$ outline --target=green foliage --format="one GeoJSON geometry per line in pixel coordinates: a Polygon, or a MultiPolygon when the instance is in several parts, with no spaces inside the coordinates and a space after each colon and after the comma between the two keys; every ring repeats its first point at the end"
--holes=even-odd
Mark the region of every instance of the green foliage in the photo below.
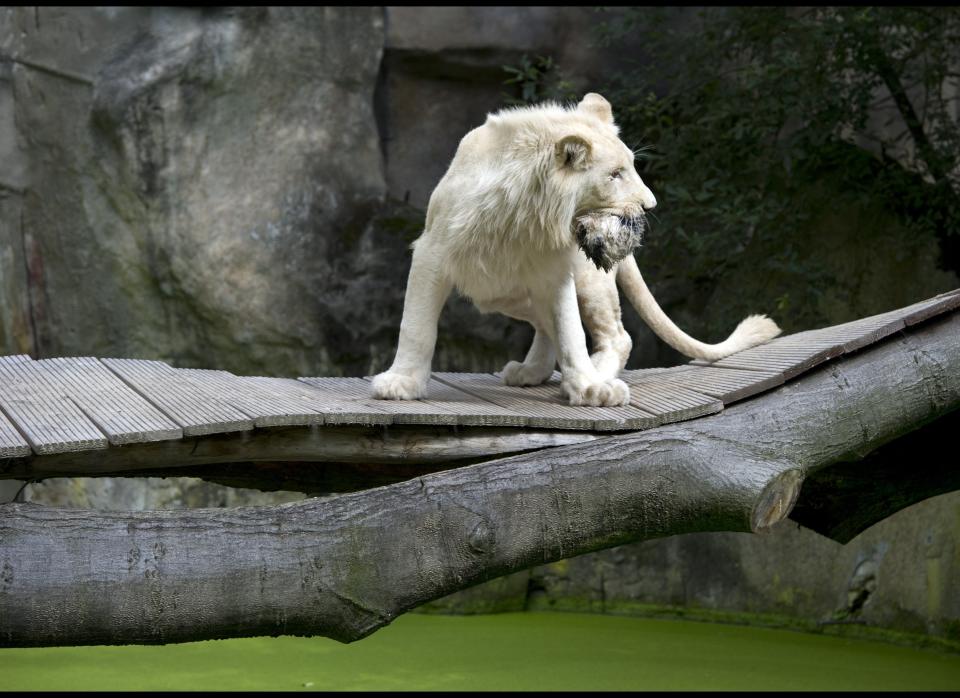
{"type": "Polygon", "coordinates": [[[511,76],[502,84],[511,86],[515,94],[504,93],[503,98],[506,104],[514,106],[532,104],[548,100],[564,101],[576,98],[571,83],[563,78],[557,69],[552,56],[537,56],[532,59],[524,53],[518,66],[502,66],[503,70],[511,76]]]}
{"type": "MultiPolygon", "coordinates": [[[[807,279],[810,290],[801,304],[816,305],[818,291],[832,282],[800,252],[803,238],[822,211],[843,207],[884,208],[899,221],[907,237],[936,235],[944,252],[960,232],[957,173],[960,169],[960,133],[955,118],[960,76],[950,64],[960,37],[960,9],[948,7],[926,8],[896,7],[778,8],[734,7],[702,9],[640,8],[625,10],[599,28],[601,43],[610,46],[628,40],[640,48],[633,66],[613,78],[603,91],[612,104],[627,145],[652,144],[640,173],[662,201],[649,245],[670,246],[674,257],[681,257],[688,281],[709,287],[717,283],[753,249],[751,273],[807,279]]],[[[960,270],[960,259],[943,255],[942,265],[960,270]]],[[[792,301],[781,295],[783,308],[792,301]]]]}

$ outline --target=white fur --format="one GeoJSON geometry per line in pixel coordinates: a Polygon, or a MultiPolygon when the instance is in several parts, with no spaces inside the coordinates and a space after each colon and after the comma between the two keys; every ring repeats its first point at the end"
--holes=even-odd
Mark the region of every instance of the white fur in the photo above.
{"type": "MultiPolygon", "coordinates": [[[[558,361],[562,375],[562,389],[572,405],[627,405],[630,391],[617,377],[629,354],[631,342],[622,325],[616,284],[619,279],[631,301],[660,337],[683,352],[688,345],[701,352],[704,345],[686,336],[669,321],[649,294],[631,255],[609,273],[599,271],[577,248],[572,221],[587,212],[631,216],[656,205],[656,199],[633,168],[633,153],[619,140],[609,103],[599,95],[589,93],[575,109],[552,104],[508,110],[489,115],[485,124],[465,135],[447,172],[430,197],[424,234],[416,241],[406,293],[397,354],[391,369],[373,378],[372,396],[387,399],[425,398],[440,311],[453,286],[470,298],[483,313],[495,311],[532,323],[537,334],[524,362],[510,362],[503,369],[503,380],[510,385],[534,385],[547,379],[558,361]],[[591,334],[596,351],[588,355],[581,317],[591,334]]],[[[726,342],[713,348],[730,353],[770,337],[772,321],[748,318],[726,342]]]]}

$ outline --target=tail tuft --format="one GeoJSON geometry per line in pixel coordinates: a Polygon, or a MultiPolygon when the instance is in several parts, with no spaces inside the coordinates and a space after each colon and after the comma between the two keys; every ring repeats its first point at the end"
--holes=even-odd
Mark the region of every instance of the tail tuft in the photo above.
{"type": "Polygon", "coordinates": [[[706,344],[691,337],[678,328],[659,306],[643,280],[633,255],[627,255],[618,266],[617,281],[621,289],[642,318],[659,337],[676,350],[689,357],[709,361],[716,361],[732,354],[766,342],[780,334],[781,330],[773,320],[763,315],[751,315],[744,319],[727,339],[718,344],[706,344]]]}
{"type": "Polygon", "coordinates": [[[749,316],[740,322],[729,338],[739,347],[736,351],[740,351],[766,342],[781,334],[781,330],[775,322],[765,315],[758,314],[749,316]]]}

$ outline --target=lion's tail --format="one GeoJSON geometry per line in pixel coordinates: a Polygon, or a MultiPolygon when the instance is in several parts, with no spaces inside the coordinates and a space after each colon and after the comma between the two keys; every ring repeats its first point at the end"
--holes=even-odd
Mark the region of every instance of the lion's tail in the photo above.
{"type": "Polygon", "coordinates": [[[664,341],[678,351],[689,357],[709,361],[715,361],[734,353],[763,343],[777,336],[781,331],[775,322],[764,315],[751,315],[744,319],[726,340],[718,344],[706,344],[691,337],[678,328],[658,305],[643,279],[633,255],[629,254],[618,266],[617,281],[629,301],[652,330],[664,341]]]}

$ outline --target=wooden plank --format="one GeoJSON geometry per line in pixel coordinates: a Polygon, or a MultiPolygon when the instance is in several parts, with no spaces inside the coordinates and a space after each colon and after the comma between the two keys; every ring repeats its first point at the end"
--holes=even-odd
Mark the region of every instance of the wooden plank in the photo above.
{"type": "Polygon", "coordinates": [[[253,421],[244,414],[205,391],[167,364],[157,361],[129,359],[103,359],[102,363],[182,428],[184,436],[191,436],[249,430],[253,428],[253,421]]]}
{"type": "Polygon", "coordinates": [[[727,357],[711,364],[715,367],[757,370],[768,373],[782,372],[785,381],[797,376],[828,360],[844,353],[843,346],[838,344],[824,348],[808,347],[773,346],[762,345],[727,357]]]}
{"type": "MultiPolygon", "coordinates": [[[[238,378],[256,387],[266,389],[277,395],[281,395],[288,399],[301,402],[305,408],[310,409],[322,415],[324,424],[334,425],[345,424],[370,426],[377,425],[388,425],[393,423],[392,416],[376,407],[359,405],[354,401],[337,396],[328,391],[316,386],[311,385],[306,381],[317,380],[326,380],[319,378],[306,378],[302,381],[290,378],[256,377],[244,377],[238,378]]],[[[339,380],[334,377],[328,380],[339,380]]]]}
{"type": "Polygon", "coordinates": [[[907,326],[915,325],[935,316],[960,308],[960,292],[955,291],[947,294],[943,294],[932,299],[923,306],[905,314],[902,318],[907,326]]]}
{"type": "Polygon", "coordinates": [[[844,353],[853,352],[883,339],[903,329],[905,325],[902,319],[893,313],[885,313],[880,315],[870,317],[836,326],[825,328],[818,331],[820,337],[833,338],[843,346],[844,353]]]}
{"type": "Polygon", "coordinates": [[[458,424],[466,426],[526,426],[529,422],[527,417],[511,409],[484,400],[473,395],[457,389],[431,376],[428,386],[428,397],[427,402],[441,407],[458,415],[458,424]]]}
{"type": "Polygon", "coordinates": [[[576,429],[605,431],[650,428],[662,423],[655,415],[634,407],[607,407],[571,406],[561,394],[559,376],[556,372],[548,382],[538,386],[518,387],[504,385],[499,375],[485,373],[466,374],[442,372],[433,374],[436,379],[456,389],[510,410],[527,418],[527,425],[533,427],[576,429]]]}
{"type": "Polygon", "coordinates": [[[592,430],[595,416],[579,408],[569,406],[559,397],[559,384],[549,388],[549,397],[541,391],[529,392],[527,388],[512,387],[504,385],[499,377],[489,373],[464,373],[434,372],[435,379],[456,389],[469,394],[480,400],[498,405],[526,417],[528,426],[592,430]]]}
{"type": "MultiPolygon", "coordinates": [[[[394,423],[409,424],[456,425],[459,419],[456,413],[428,399],[420,400],[376,400],[371,397],[371,384],[369,380],[363,379],[349,379],[358,381],[350,384],[349,390],[355,391],[355,398],[359,403],[366,404],[376,403],[377,407],[393,415],[394,423]]],[[[430,379],[427,387],[428,395],[433,396],[438,392],[435,381],[430,379]]],[[[343,381],[348,379],[338,379],[343,381]]]]}
{"type": "Polygon", "coordinates": [[[37,363],[63,391],[108,438],[111,444],[117,445],[183,438],[182,429],[128,386],[96,359],[91,357],[43,359],[37,363]]]}
{"type": "Polygon", "coordinates": [[[0,406],[5,414],[27,441],[35,454],[53,454],[106,448],[108,444],[107,438],[64,393],[61,387],[50,381],[44,369],[35,362],[17,357],[1,357],[0,362],[0,406]]]}
{"type": "Polygon", "coordinates": [[[648,373],[641,370],[622,373],[622,377],[631,388],[631,405],[658,415],[664,423],[681,421],[719,412],[724,406],[721,400],[689,389],[669,379],[667,374],[648,373]]]}
{"type": "Polygon", "coordinates": [[[272,390],[268,383],[259,384],[244,380],[227,371],[203,369],[177,369],[177,372],[196,385],[207,394],[215,395],[218,400],[235,408],[253,419],[254,425],[260,427],[309,425],[325,423],[323,414],[308,406],[304,400],[272,390]]]}
{"type": "MultiPolygon", "coordinates": [[[[393,424],[414,424],[453,425],[457,424],[457,416],[449,411],[422,401],[410,401],[376,400],[370,394],[370,382],[362,378],[354,377],[302,377],[298,380],[322,390],[324,394],[338,400],[341,404],[348,405],[355,419],[367,419],[369,414],[387,414],[393,424]]],[[[344,423],[359,423],[352,420],[344,423]]]]}
{"type": "Polygon", "coordinates": [[[782,372],[767,373],[759,371],[728,368],[683,366],[681,371],[670,373],[658,374],[658,378],[668,385],[682,387],[720,400],[726,405],[774,388],[785,383],[782,372]]]}
{"type": "Polygon", "coordinates": [[[455,416],[449,414],[431,407],[421,408],[419,413],[411,415],[411,422],[403,422],[402,412],[389,406],[396,401],[376,400],[370,396],[370,383],[362,378],[352,377],[301,377],[297,380],[320,391],[324,398],[343,410],[333,415],[327,415],[328,419],[340,419],[335,423],[350,424],[371,424],[373,419],[384,420],[378,423],[387,423],[456,424],[455,416]]]}
{"type": "MultiPolygon", "coordinates": [[[[844,343],[847,340],[838,335],[831,335],[824,330],[811,330],[789,335],[773,340],[777,343],[773,346],[780,347],[793,347],[791,348],[803,347],[811,349],[827,349],[832,347],[839,346],[841,351],[844,343]]],[[[858,336],[863,332],[857,333],[849,332],[849,336],[858,336]]]]}
{"type": "Polygon", "coordinates": [[[12,423],[8,419],[0,407],[0,459],[11,458],[17,458],[30,456],[32,452],[29,444],[12,423]]]}
{"type": "Polygon", "coordinates": [[[524,426],[527,421],[525,417],[452,388],[431,378],[427,385],[428,398],[421,400],[379,400],[371,397],[370,379],[348,378],[301,378],[306,382],[355,405],[357,410],[379,410],[390,414],[394,424],[465,425],[485,425],[524,426]]]}
{"type": "MultiPolygon", "coordinates": [[[[11,458],[28,456],[32,454],[29,444],[2,411],[2,404],[0,404],[0,458],[11,458]]],[[[28,361],[32,360],[30,356],[23,354],[0,357],[0,361],[10,363],[28,361]]]]}
{"type": "Polygon", "coordinates": [[[845,351],[854,351],[886,337],[908,326],[917,324],[937,315],[954,310],[960,306],[960,291],[955,290],[900,308],[846,323],[813,331],[825,337],[843,338],[845,351]]]}
{"type": "Polygon", "coordinates": [[[960,307],[960,291],[952,291],[947,293],[900,308],[841,324],[777,338],[768,343],[712,363],[700,361],[690,362],[694,365],[713,366],[735,366],[749,370],[759,367],[772,370],[786,365],[782,363],[765,363],[753,361],[750,352],[758,352],[764,348],[771,349],[776,347],[809,348],[816,351],[799,364],[784,369],[788,379],[810,369],[818,363],[838,355],[833,347],[840,346],[843,353],[853,352],[887,337],[901,330],[906,326],[919,323],[937,315],[960,307]],[[744,361],[744,357],[751,357],[751,362],[744,361]],[[823,350],[827,355],[817,354],[823,350]]]}
{"type": "MultiPolygon", "coordinates": [[[[632,404],[624,406],[602,407],[578,406],[577,409],[584,409],[595,415],[599,410],[601,417],[595,420],[593,428],[600,431],[632,429],[639,430],[651,428],[664,423],[660,415],[632,404]]],[[[513,389],[522,391],[526,394],[538,395],[546,399],[557,399],[561,405],[569,406],[568,399],[562,395],[561,386],[562,374],[558,371],[554,371],[549,381],[538,386],[532,386],[513,389]]],[[[502,383],[502,375],[494,374],[498,380],[502,383]]]]}

